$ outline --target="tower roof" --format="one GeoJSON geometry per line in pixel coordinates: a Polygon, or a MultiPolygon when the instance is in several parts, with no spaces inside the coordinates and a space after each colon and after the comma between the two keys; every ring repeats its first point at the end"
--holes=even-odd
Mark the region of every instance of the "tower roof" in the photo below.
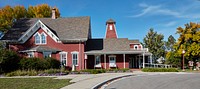
{"type": "Polygon", "coordinates": [[[112,23],[116,24],[116,22],[112,19],[110,19],[106,21],[106,24],[112,23]]]}

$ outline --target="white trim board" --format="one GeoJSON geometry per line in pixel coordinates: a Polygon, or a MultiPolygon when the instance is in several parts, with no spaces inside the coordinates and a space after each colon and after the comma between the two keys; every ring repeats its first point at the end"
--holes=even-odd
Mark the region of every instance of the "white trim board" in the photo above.
{"type": "Polygon", "coordinates": [[[40,26],[41,27],[43,31],[47,33],[54,41],[60,43],[61,42],[59,38],[46,26],[39,20],[35,23],[35,24],[26,31],[18,40],[20,43],[25,43],[35,32],[39,30],[40,26]]]}

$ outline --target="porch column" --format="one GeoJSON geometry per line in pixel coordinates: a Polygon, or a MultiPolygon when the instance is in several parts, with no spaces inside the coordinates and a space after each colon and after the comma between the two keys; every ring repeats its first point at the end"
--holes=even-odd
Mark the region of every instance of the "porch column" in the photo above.
{"type": "Polygon", "coordinates": [[[145,56],[143,52],[143,68],[145,68],[145,56]]]}
{"type": "Polygon", "coordinates": [[[124,66],[124,70],[126,68],[125,65],[125,54],[123,54],[123,58],[124,66]]]}
{"type": "Polygon", "coordinates": [[[152,53],[150,56],[150,62],[152,65],[152,53]]]}
{"type": "Polygon", "coordinates": [[[106,54],[104,54],[104,66],[106,70],[106,54]]]}
{"type": "Polygon", "coordinates": [[[138,58],[138,57],[137,55],[136,58],[138,60],[139,60],[139,68],[141,68],[141,60],[139,55],[139,59],[138,58]]]}

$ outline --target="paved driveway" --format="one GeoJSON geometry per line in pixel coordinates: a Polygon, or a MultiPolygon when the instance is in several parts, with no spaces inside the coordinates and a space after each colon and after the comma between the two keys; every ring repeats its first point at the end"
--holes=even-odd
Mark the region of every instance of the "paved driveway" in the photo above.
{"type": "Polygon", "coordinates": [[[200,73],[197,73],[193,74],[164,74],[146,75],[142,75],[134,76],[126,78],[125,78],[115,81],[107,86],[106,89],[200,89],[200,73]]]}

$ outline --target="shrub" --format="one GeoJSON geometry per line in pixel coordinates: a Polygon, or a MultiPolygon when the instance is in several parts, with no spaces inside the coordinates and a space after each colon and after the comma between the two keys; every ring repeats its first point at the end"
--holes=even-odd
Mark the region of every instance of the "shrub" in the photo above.
{"type": "Polygon", "coordinates": [[[50,74],[54,74],[59,73],[68,74],[70,72],[66,70],[56,69],[46,69],[48,70],[44,70],[42,73],[50,74]]]}
{"type": "Polygon", "coordinates": [[[5,73],[16,70],[19,68],[19,65],[18,65],[20,57],[18,56],[16,52],[4,49],[3,51],[1,48],[0,53],[0,73],[5,73]]]}
{"type": "Polygon", "coordinates": [[[47,63],[47,69],[51,69],[51,68],[55,69],[59,69],[60,67],[60,61],[57,60],[53,58],[48,57],[50,58],[45,58],[45,59],[47,63]]]}
{"type": "Polygon", "coordinates": [[[42,70],[47,69],[48,66],[47,61],[46,63],[44,59],[36,58],[24,58],[20,60],[20,63],[21,69],[26,70],[34,70],[32,69],[37,70],[42,70]]]}
{"type": "Polygon", "coordinates": [[[145,72],[178,72],[178,70],[174,68],[143,68],[142,71],[145,72]]]}
{"type": "Polygon", "coordinates": [[[81,70],[81,72],[87,72],[91,74],[92,74],[105,73],[107,71],[104,69],[89,69],[85,70],[81,70]]]}

